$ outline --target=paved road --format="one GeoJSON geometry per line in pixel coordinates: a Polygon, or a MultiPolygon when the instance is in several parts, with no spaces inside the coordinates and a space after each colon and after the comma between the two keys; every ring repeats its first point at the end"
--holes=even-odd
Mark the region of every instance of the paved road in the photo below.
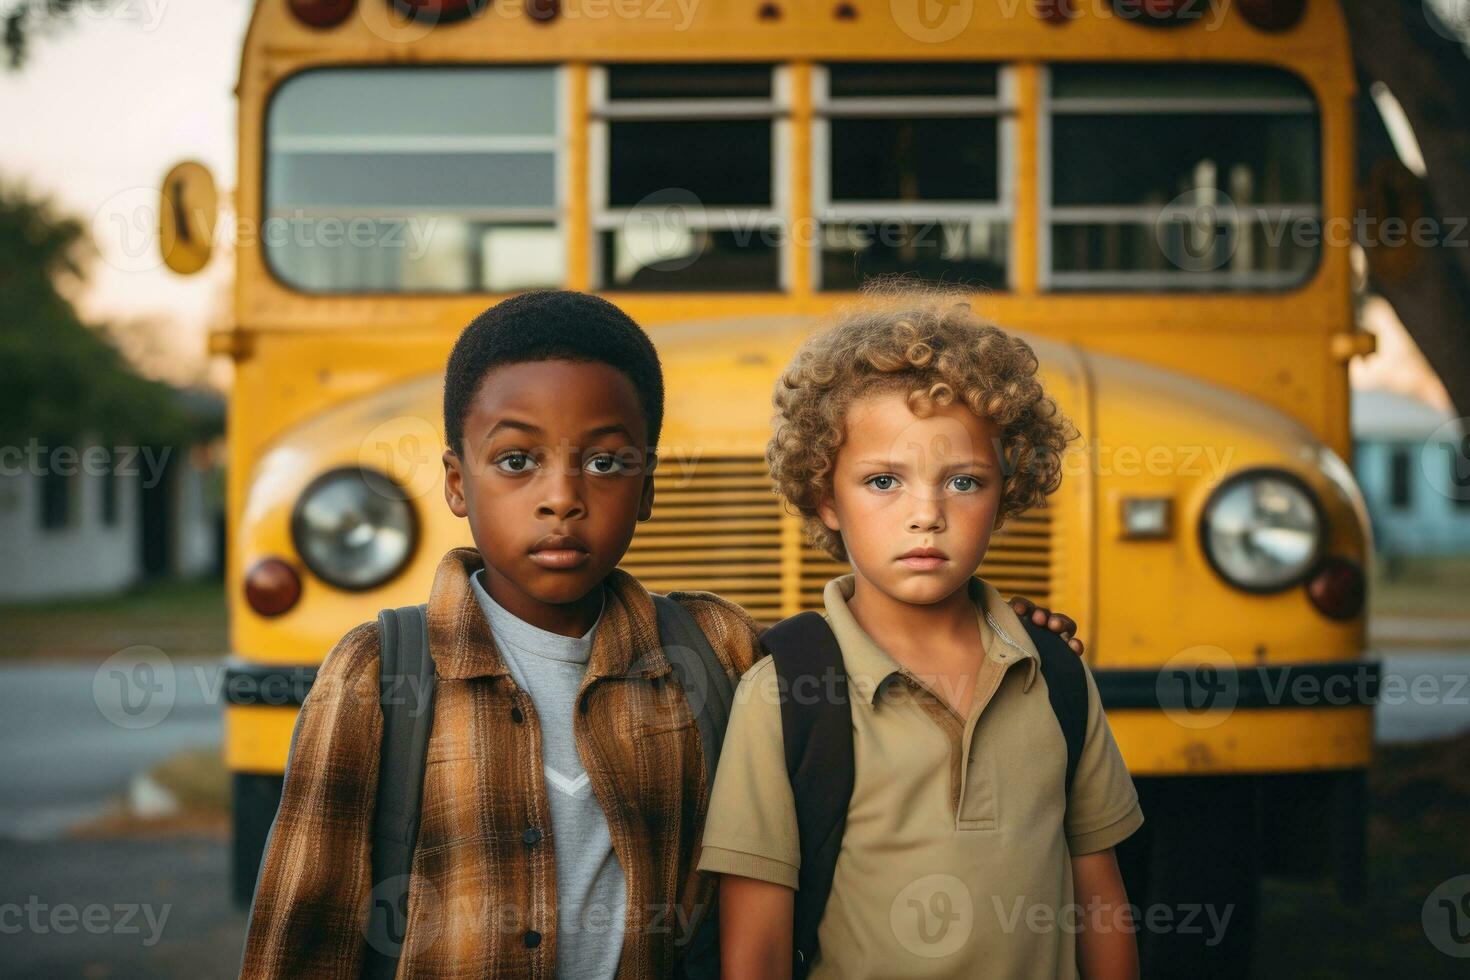
{"type": "Polygon", "coordinates": [[[76,824],[94,818],[126,789],[133,777],[182,750],[220,745],[221,719],[217,688],[220,668],[218,660],[170,664],[160,659],[152,674],[134,675],[131,664],[121,664],[126,685],[142,675],[158,687],[167,669],[172,680],[172,696],[153,698],[146,712],[132,717],[121,711],[123,693],[131,693],[131,707],[143,703],[137,692],[126,692],[111,671],[120,665],[73,664],[47,665],[20,664],[0,667],[0,838],[41,839],[57,836],[76,824]],[[127,724],[147,727],[123,727],[108,716],[127,724]]]}
{"type": "Polygon", "coordinates": [[[1400,649],[1380,650],[1383,666],[1379,700],[1375,713],[1375,740],[1382,745],[1442,738],[1470,729],[1470,650],[1452,648],[1434,649],[1400,649]]]}
{"type": "Polygon", "coordinates": [[[227,844],[221,840],[180,838],[0,842],[0,976],[35,978],[127,978],[173,978],[201,980],[238,977],[246,915],[231,906],[227,887],[227,844]]]}

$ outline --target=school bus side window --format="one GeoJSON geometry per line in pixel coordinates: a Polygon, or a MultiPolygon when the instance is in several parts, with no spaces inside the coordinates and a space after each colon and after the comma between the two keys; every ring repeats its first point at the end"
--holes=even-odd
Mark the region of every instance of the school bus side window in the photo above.
{"type": "Polygon", "coordinates": [[[592,167],[590,192],[593,227],[593,267],[600,289],[650,291],[774,291],[783,288],[781,162],[784,158],[784,74],[770,64],[692,65],[611,65],[593,72],[590,81],[592,167]]]}
{"type": "Polygon", "coordinates": [[[1007,289],[1013,205],[1012,164],[1014,97],[1009,73],[993,64],[956,63],[834,63],[814,70],[813,206],[820,225],[817,277],[822,290],[851,290],[873,275],[905,273],[999,289],[1007,289]]]}
{"type": "Polygon", "coordinates": [[[1042,111],[1043,153],[1051,174],[1042,180],[1042,270],[1052,290],[1128,290],[1255,291],[1287,289],[1307,281],[1320,256],[1321,158],[1317,108],[1309,89],[1296,77],[1279,69],[1228,65],[1214,66],[1085,64],[1051,66],[1048,94],[1042,111]]]}
{"type": "Polygon", "coordinates": [[[265,217],[261,238],[268,266],[284,284],[303,291],[332,293],[383,292],[430,293],[499,292],[560,284],[564,278],[565,250],[557,205],[561,150],[557,69],[540,67],[381,67],[311,70],[286,80],[274,94],[267,113],[265,217]]]}

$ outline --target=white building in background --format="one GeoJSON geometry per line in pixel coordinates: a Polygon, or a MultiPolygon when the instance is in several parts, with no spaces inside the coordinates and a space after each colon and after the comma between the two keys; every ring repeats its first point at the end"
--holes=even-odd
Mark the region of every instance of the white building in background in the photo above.
{"type": "Polygon", "coordinates": [[[1390,556],[1470,555],[1470,430],[1454,415],[1413,398],[1385,391],[1353,391],[1352,417],[1356,475],[1369,506],[1378,554],[1390,556]]]}
{"type": "Polygon", "coordinates": [[[0,464],[0,602],[117,594],[151,577],[202,577],[215,574],[220,566],[222,505],[217,464],[208,446],[156,448],[106,447],[87,440],[76,446],[44,445],[38,440],[28,447],[5,447],[0,464]]]}

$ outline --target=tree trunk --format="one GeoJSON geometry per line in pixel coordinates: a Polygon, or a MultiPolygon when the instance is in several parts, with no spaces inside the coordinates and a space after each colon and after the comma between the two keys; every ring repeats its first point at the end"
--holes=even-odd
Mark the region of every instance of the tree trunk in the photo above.
{"type": "Polygon", "coordinates": [[[1460,415],[1470,415],[1470,178],[1470,59],[1450,28],[1430,22],[1426,0],[1342,0],[1363,87],[1364,111],[1360,113],[1360,172],[1364,180],[1364,205],[1369,219],[1362,235],[1372,287],[1388,300],[1444,384],[1460,415]],[[1423,152],[1426,174],[1422,179],[1409,172],[1398,160],[1365,86],[1373,81],[1383,82],[1400,102],[1423,152]],[[1429,245],[1406,241],[1420,217],[1431,221],[1420,226],[1431,238],[1429,245]],[[1403,225],[1384,225],[1389,218],[1399,219],[1403,225]]]}

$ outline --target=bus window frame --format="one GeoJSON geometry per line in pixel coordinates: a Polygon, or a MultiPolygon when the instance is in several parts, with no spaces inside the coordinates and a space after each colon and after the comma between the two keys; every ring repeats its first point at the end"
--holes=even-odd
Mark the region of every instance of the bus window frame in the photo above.
{"type": "MultiPolygon", "coordinates": [[[[1281,297],[1308,290],[1323,271],[1327,249],[1325,240],[1319,240],[1312,265],[1296,279],[1276,286],[1229,286],[1217,269],[1195,274],[1185,270],[1161,274],[1170,278],[1146,283],[1141,275],[1130,282],[1122,278],[1129,273],[1093,271],[1060,273],[1075,278],[1094,277],[1098,285],[1057,286],[1053,262],[1053,234],[1056,212],[1080,211],[1090,206],[1053,207],[1053,123],[1056,102],[1087,102],[1093,114],[1117,113],[1120,105],[1139,115],[1176,111],[1182,107],[1189,111],[1242,111],[1241,106],[1222,99],[1177,99],[1170,103],[1159,100],[1052,98],[1052,68],[1072,61],[1039,64],[1036,103],[1036,260],[1038,293],[1055,296],[1119,295],[1130,296],[1163,295],[1181,298],[1223,296],[1281,297]],[[1222,283],[1216,288],[1188,286],[1190,276],[1222,283]],[[1110,104],[1114,107],[1104,110],[1095,107],[1110,104]]],[[[1302,89],[1302,98],[1277,100],[1285,104],[1307,104],[1316,127],[1318,201],[1308,204],[1270,205],[1273,216],[1278,212],[1324,222],[1326,211],[1326,173],[1328,152],[1323,124],[1323,108],[1311,81],[1284,65],[1241,62],[1210,62],[1209,67],[1239,67],[1275,71],[1288,76],[1302,89]]],[[[1100,62],[1104,65],[1175,65],[1183,62],[1132,62],[1119,60],[1100,62]]],[[[1148,205],[1116,207],[1112,210],[1146,211],[1148,205]]],[[[1156,210],[1146,224],[1154,224],[1160,215],[1156,210]]]]}
{"type": "Polygon", "coordinates": [[[1008,237],[1005,292],[1017,292],[1018,119],[1020,110],[1015,64],[1003,62],[973,62],[997,68],[997,96],[931,96],[831,97],[829,63],[814,63],[811,70],[810,189],[811,213],[817,239],[810,251],[809,279],[814,293],[836,295],[854,292],[850,287],[827,289],[822,282],[823,226],[829,222],[865,220],[905,220],[938,222],[959,219],[1005,222],[1008,237]],[[834,117],[860,118],[867,116],[924,118],[935,116],[997,119],[997,203],[983,204],[961,201],[942,201],[914,203],[876,201],[834,202],[831,197],[831,122],[834,117]]]}
{"type": "MultiPolygon", "coordinates": [[[[587,240],[585,244],[590,291],[635,294],[651,292],[604,283],[602,234],[619,229],[640,212],[636,207],[609,207],[611,173],[609,122],[653,121],[769,118],[772,127],[771,208],[713,206],[699,215],[685,213],[686,227],[713,230],[765,226],[781,232],[779,244],[775,247],[778,276],[776,287],[741,290],[744,295],[790,295],[794,291],[789,260],[790,236],[782,231],[793,227],[790,159],[792,144],[791,63],[778,61],[768,63],[772,76],[771,99],[690,98],[686,99],[609,99],[607,70],[615,61],[589,66],[587,73],[587,240]]],[[[697,294],[708,290],[669,289],[652,291],[653,295],[670,296],[697,294]]]]}
{"type": "MultiPolygon", "coordinates": [[[[571,183],[571,155],[569,151],[569,126],[572,92],[568,62],[469,62],[446,64],[372,61],[348,62],[314,65],[285,75],[276,81],[263,101],[260,130],[260,228],[269,220],[270,177],[273,148],[271,121],[276,99],[291,82],[313,74],[342,71],[412,71],[430,68],[439,71],[486,71],[535,68],[552,70],[554,115],[552,136],[553,204],[548,208],[522,209],[487,209],[476,214],[498,211],[510,216],[505,224],[547,224],[547,218],[527,218],[527,211],[547,212],[562,247],[562,286],[566,285],[574,257],[570,240],[567,193],[571,183]]],[[[482,288],[462,290],[308,289],[292,283],[277,269],[272,253],[263,240],[257,239],[261,265],[271,282],[293,295],[311,298],[376,298],[446,300],[474,296],[512,295],[528,287],[497,292],[482,288]]]]}

